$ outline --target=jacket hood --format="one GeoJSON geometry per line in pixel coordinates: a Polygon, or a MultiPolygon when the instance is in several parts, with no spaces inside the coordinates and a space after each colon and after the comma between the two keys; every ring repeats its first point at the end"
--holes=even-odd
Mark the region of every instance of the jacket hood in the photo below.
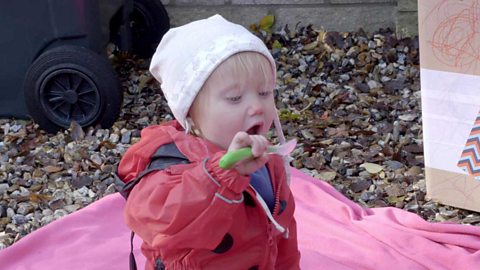
{"type": "Polygon", "coordinates": [[[144,128],[141,132],[141,137],[140,141],[131,146],[123,156],[118,166],[118,176],[126,183],[132,180],[148,166],[151,157],[160,146],[166,144],[174,142],[181,153],[185,156],[192,162],[200,162],[204,158],[212,155],[216,152],[221,151],[219,147],[199,137],[194,136],[190,134],[186,134],[182,126],[175,120],[159,125],[155,125],[144,128]]]}

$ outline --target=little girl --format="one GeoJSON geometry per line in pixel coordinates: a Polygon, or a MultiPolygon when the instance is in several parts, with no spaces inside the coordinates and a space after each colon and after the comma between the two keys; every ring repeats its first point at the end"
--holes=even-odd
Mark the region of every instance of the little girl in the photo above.
{"type": "Polygon", "coordinates": [[[131,191],[126,204],[125,215],[127,225],[143,239],[142,251],[148,260],[145,269],[176,269],[201,270],[299,269],[299,252],[297,247],[296,224],[293,216],[295,205],[288,183],[287,167],[282,157],[265,153],[269,143],[265,136],[274,121],[279,138],[283,139],[273,96],[276,74],[275,61],[262,41],[242,26],[230,22],[218,15],[169,30],[159,45],[151,61],[150,71],[159,82],[169,106],[176,120],[161,125],[148,127],[143,130],[141,140],[127,151],[119,166],[119,176],[127,182],[135,178],[144,170],[154,154],[163,152],[172,157],[188,160],[167,167],[163,170],[151,172],[142,178],[131,191]],[[219,168],[219,161],[224,153],[244,147],[252,147],[253,157],[238,163],[230,170],[219,168]]]}

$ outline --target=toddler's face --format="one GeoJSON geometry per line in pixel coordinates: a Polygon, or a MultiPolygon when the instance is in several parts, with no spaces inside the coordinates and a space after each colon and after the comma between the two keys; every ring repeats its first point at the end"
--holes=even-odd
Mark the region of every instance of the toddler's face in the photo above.
{"type": "MultiPolygon", "coordinates": [[[[227,149],[235,134],[240,131],[244,131],[250,134],[258,134],[265,135],[268,131],[272,124],[275,109],[272,84],[267,82],[261,70],[258,66],[247,70],[232,72],[227,71],[216,72],[225,64],[223,63],[212,74],[205,84],[203,88],[197,96],[191,108],[190,113],[195,128],[199,130],[202,136],[224,149],[227,149]]],[[[264,64],[268,64],[266,59],[264,64]]]]}

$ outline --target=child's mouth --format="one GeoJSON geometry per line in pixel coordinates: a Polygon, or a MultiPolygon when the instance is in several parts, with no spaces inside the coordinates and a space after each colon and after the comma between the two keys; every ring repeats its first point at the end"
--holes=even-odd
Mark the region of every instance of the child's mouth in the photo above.
{"type": "Polygon", "coordinates": [[[255,125],[246,131],[248,133],[246,134],[253,135],[257,135],[260,129],[260,125],[256,124],[258,125],[255,125]]]}

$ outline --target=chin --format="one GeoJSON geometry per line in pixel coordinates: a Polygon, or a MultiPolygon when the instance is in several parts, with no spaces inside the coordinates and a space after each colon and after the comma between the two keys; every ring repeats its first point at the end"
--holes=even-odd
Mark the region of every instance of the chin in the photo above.
{"type": "Polygon", "coordinates": [[[221,142],[215,143],[215,145],[217,145],[220,149],[225,150],[227,150],[230,145],[231,142],[233,138],[228,142],[223,143],[221,142]]]}

